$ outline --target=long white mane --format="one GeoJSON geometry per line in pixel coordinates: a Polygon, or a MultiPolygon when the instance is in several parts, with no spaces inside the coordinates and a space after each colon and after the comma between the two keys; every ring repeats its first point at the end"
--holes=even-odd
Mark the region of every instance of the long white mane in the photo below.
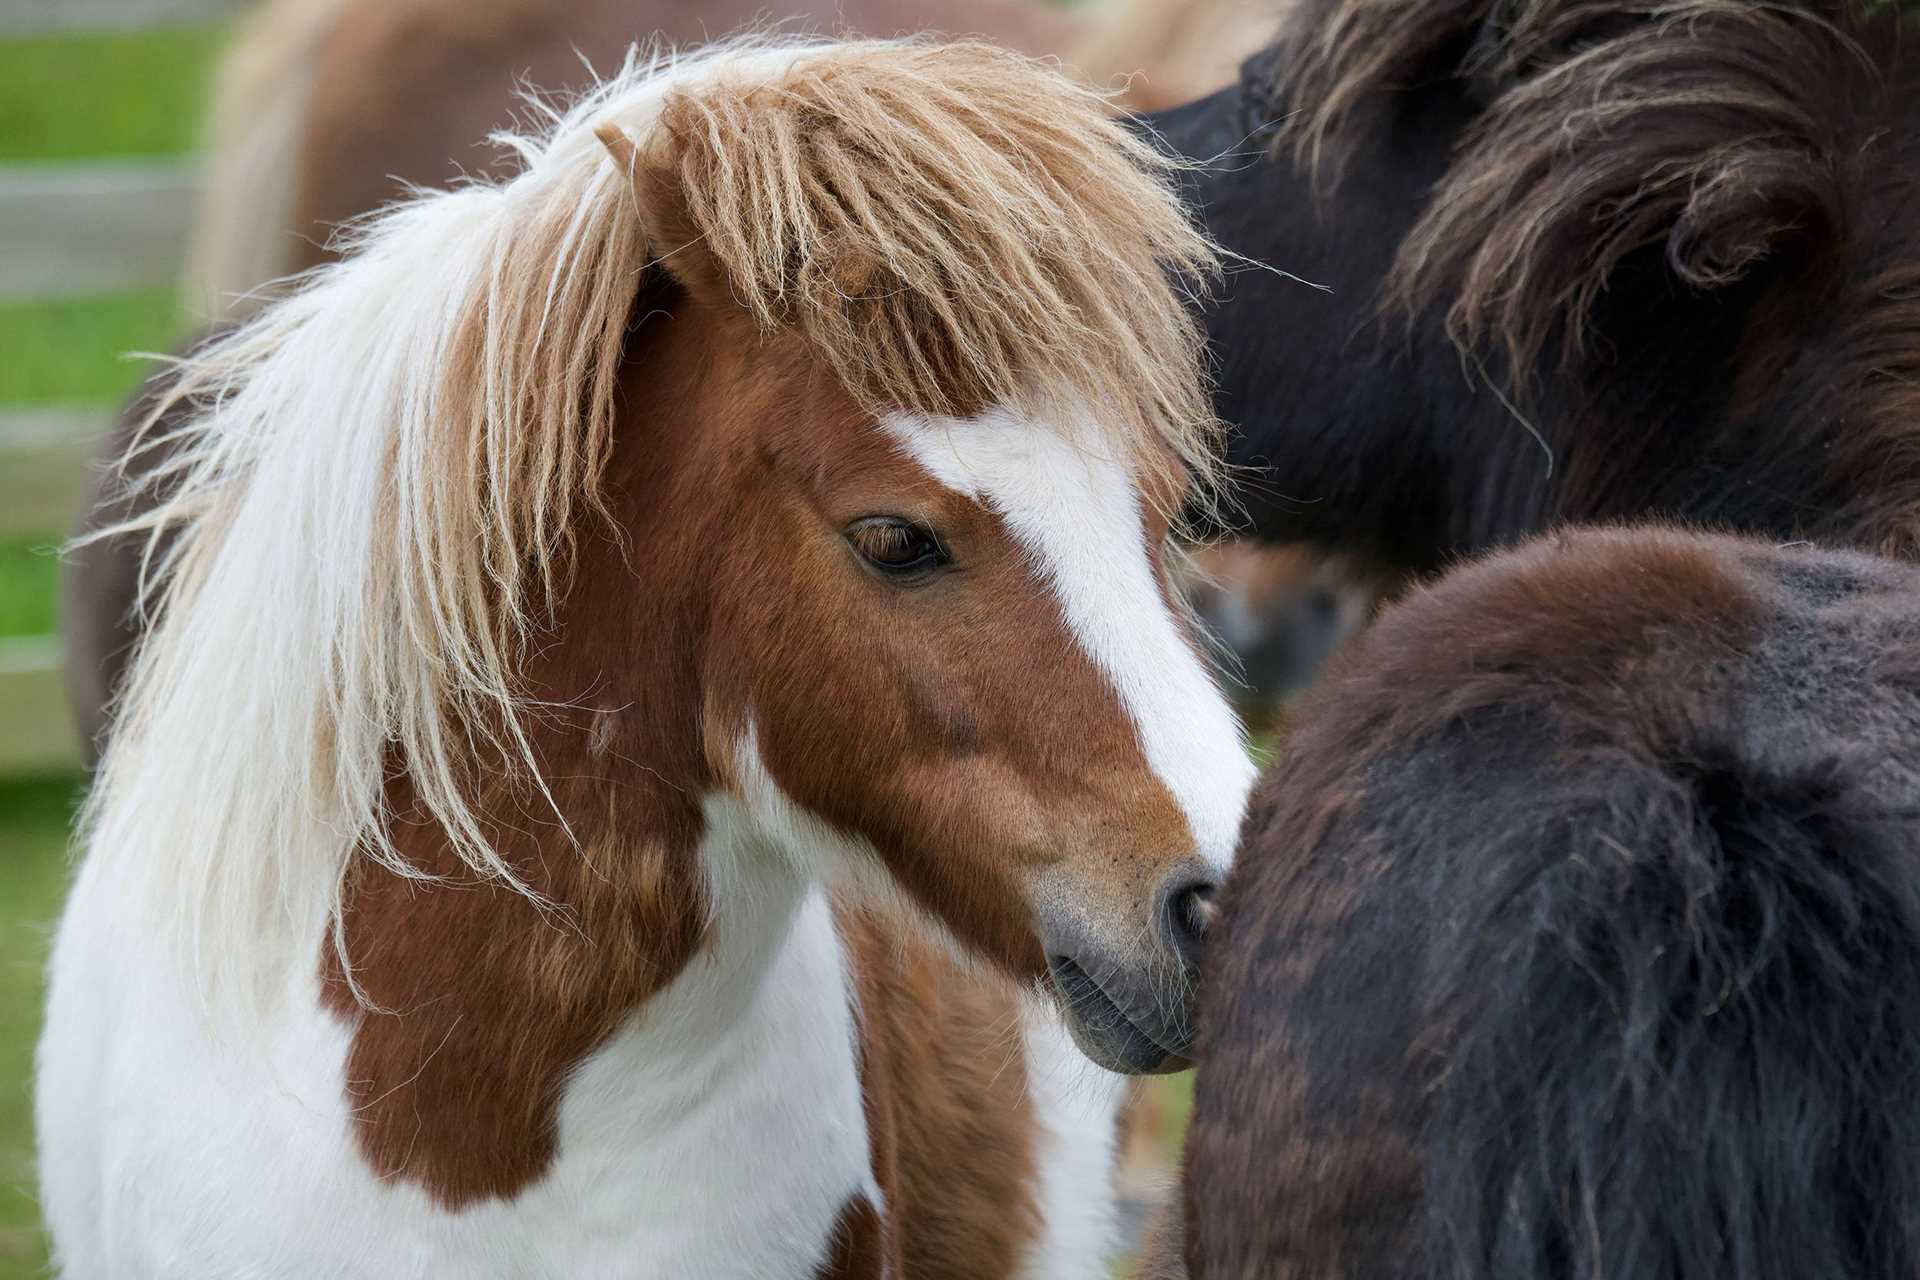
{"type": "Polygon", "coordinates": [[[135,665],[85,825],[92,870],[120,881],[144,928],[162,923],[211,1006],[271,998],[289,965],[318,965],[314,942],[337,916],[356,848],[402,875],[421,875],[391,844],[382,793],[392,767],[406,767],[426,820],[440,823],[467,866],[530,892],[494,849],[468,801],[475,744],[532,764],[512,678],[517,651],[553,601],[578,503],[594,504],[610,438],[615,380],[629,308],[650,253],[628,179],[593,133],[604,122],[644,138],[669,90],[700,76],[770,77],[824,45],[733,42],[692,56],[639,55],[534,136],[500,135],[525,161],[512,180],[415,196],[350,231],[350,252],[240,329],[184,359],[167,405],[189,407],[173,458],[152,480],[166,500],[126,527],[149,532],[151,633],[135,665]]]}

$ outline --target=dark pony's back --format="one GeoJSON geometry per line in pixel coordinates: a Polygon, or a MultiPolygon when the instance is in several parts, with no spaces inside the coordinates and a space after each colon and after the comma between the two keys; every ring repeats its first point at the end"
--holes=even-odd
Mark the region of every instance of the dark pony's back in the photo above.
{"type": "Polygon", "coordinates": [[[1575,533],[1471,565],[1393,609],[1338,663],[1267,782],[1231,887],[1211,970],[1184,1202],[1192,1273],[1210,1277],[1511,1277],[1517,1280],[1773,1280],[1920,1275],[1920,602],[1920,571],[1862,556],[1645,530],[1575,533]]]}

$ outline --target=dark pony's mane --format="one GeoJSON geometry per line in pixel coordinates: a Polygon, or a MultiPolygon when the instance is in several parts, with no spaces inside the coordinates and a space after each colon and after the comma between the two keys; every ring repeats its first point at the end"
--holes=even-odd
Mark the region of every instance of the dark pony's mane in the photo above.
{"type": "MultiPolygon", "coordinates": [[[[1805,531],[1900,555],[1920,554],[1920,104],[1920,80],[1901,46],[1909,15],[1896,4],[1797,0],[1763,4],[1732,0],[1301,0],[1271,57],[1287,113],[1279,138],[1337,207],[1348,157],[1429,106],[1426,90],[1451,85],[1475,111],[1380,290],[1390,309],[1433,317],[1468,356],[1469,372],[1510,388],[1519,411],[1581,430],[1611,418],[1610,436],[1645,428],[1647,403],[1708,405],[1744,447],[1780,458],[1781,471],[1818,468],[1805,531]]],[[[1574,459],[1561,510],[1584,515],[1582,493],[1616,489],[1640,442],[1615,459],[1574,459]]]]}

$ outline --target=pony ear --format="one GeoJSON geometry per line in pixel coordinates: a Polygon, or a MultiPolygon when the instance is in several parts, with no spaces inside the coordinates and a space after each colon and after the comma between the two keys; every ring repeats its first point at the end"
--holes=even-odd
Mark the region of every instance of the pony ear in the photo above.
{"type": "Polygon", "coordinates": [[[727,284],[724,271],[707,249],[687,204],[678,176],[669,160],[649,155],[617,121],[607,120],[594,127],[593,133],[624,177],[640,212],[651,254],[648,269],[713,307],[717,318],[738,310],[727,284]]]}
{"type": "Polygon", "coordinates": [[[629,135],[614,121],[604,121],[594,129],[595,136],[609,152],[618,167],[630,174],[637,170],[639,157],[638,149],[629,135]]]}

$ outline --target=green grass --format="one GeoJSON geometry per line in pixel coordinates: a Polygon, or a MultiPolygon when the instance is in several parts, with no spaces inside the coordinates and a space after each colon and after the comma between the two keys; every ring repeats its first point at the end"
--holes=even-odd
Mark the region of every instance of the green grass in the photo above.
{"type": "Polygon", "coordinates": [[[1193,1104],[1194,1073],[1190,1070],[1167,1078],[1160,1086],[1163,1103],[1161,1141],[1170,1166],[1178,1167],[1193,1104]]]}
{"type": "MultiPolygon", "coordinates": [[[[211,70],[229,29],[217,26],[194,29],[0,39],[0,164],[180,154],[197,143],[211,70]]],[[[31,1108],[32,1056],[41,1018],[42,978],[50,929],[67,884],[66,831],[80,788],[74,780],[0,778],[0,1280],[20,1280],[45,1274],[46,1258],[34,1195],[31,1108]]],[[[97,406],[104,414],[139,385],[143,363],[122,358],[130,350],[167,350],[180,331],[172,292],[160,290],[135,295],[0,303],[0,405],[59,404],[97,406]]],[[[47,634],[53,628],[58,562],[40,551],[58,541],[51,535],[0,543],[0,636],[47,634]]]]}
{"type": "MultiPolygon", "coordinates": [[[[127,357],[131,351],[164,351],[173,345],[180,328],[174,294],[166,289],[141,294],[0,303],[0,407],[49,403],[97,406],[103,419],[139,385],[152,363],[127,357]]],[[[39,635],[52,632],[58,564],[45,550],[58,544],[62,536],[51,531],[42,536],[0,543],[0,636],[39,635]]]]}
{"type": "Polygon", "coordinates": [[[0,40],[0,158],[2,162],[181,153],[193,148],[197,141],[209,77],[229,30],[223,26],[106,34],[68,34],[0,40]]]}
{"type": "Polygon", "coordinates": [[[113,404],[132,392],[141,381],[150,363],[126,357],[130,351],[166,352],[180,334],[180,319],[173,291],[164,289],[140,293],[0,303],[0,404],[63,402],[113,404]]]}
{"type": "Polygon", "coordinates": [[[0,781],[0,1083],[0,1192],[0,1276],[12,1280],[44,1273],[44,1245],[34,1193],[31,1097],[32,1057],[40,1023],[43,973],[50,931],[67,884],[66,840],[69,822],[81,790],[72,780],[0,781]]]}
{"type": "Polygon", "coordinates": [[[59,566],[52,549],[60,543],[57,536],[50,534],[42,537],[13,541],[0,541],[0,637],[37,636],[52,634],[55,627],[55,601],[59,566]]]}

